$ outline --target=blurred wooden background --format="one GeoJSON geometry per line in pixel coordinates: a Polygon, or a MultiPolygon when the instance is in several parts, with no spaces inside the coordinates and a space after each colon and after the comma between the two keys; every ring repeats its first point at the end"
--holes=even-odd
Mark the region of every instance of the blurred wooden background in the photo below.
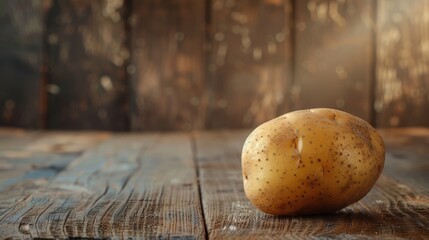
{"type": "Polygon", "coordinates": [[[331,107],[347,111],[363,118],[378,127],[417,126],[429,126],[429,1],[421,0],[237,0],[97,0],[93,1],[73,0],[0,0],[0,126],[13,126],[31,128],[64,129],[145,130],[178,130],[252,127],[283,113],[302,108],[331,107]]]}

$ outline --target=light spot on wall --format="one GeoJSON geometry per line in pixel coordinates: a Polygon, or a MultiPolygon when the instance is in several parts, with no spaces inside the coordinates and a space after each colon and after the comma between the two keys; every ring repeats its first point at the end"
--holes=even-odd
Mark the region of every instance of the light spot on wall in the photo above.
{"type": "Polygon", "coordinates": [[[179,42],[184,40],[185,36],[183,32],[176,32],[175,35],[176,42],[177,40],[179,42]]]}
{"type": "Polygon", "coordinates": [[[281,42],[283,42],[285,39],[285,33],[281,32],[280,32],[276,34],[275,37],[276,41],[281,42]]]}
{"type": "Polygon", "coordinates": [[[224,33],[220,32],[217,32],[214,37],[215,37],[215,40],[218,41],[223,41],[225,37],[224,33]]]}
{"type": "Polygon", "coordinates": [[[254,48],[253,51],[253,58],[256,62],[257,61],[261,60],[262,56],[262,50],[259,48],[254,48]]]}
{"type": "Polygon", "coordinates": [[[343,80],[347,79],[348,75],[344,67],[342,66],[337,66],[335,70],[336,73],[339,78],[339,79],[343,80]]]}
{"type": "Polygon", "coordinates": [[[390,125],[395,127],[399,125],[400,121],[400,119],[396,116],[392,116],[391,118],[390,116],[389,123],[390,125]]]}
{"type": "Polygon", "coordinates": [[[112,90],[113,90],[113,86],[111,78],[108,76],[104,76],[100,78],[100,83],[102,87],[103,87],[106,92],[108,92],[112,90]]]}
{"type": "Polygon", "coordinates": [[[51,94],[55,95],[59,94],[61,90],[59,86],[54,84],[47,84],[46,87],[47,92],[51,94]]]}
{"type": "Polygon", "coordinates": [[[58,42],[58,36],[55,34],[50,34],[48,37],[48,43],[52,45],[57,44],[58,42]]]}

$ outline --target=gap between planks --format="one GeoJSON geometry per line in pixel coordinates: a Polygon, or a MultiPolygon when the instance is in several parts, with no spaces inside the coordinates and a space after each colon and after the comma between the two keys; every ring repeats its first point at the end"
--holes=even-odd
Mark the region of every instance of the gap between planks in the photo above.
{"type": "Polygon", "coordinates": [[[192,156],[196,173],[197,180],[198,192],[200,207],[202,215],[202,218],[204,226],[204,235],[205,239],[209,239],[208,228],[206,220],[205,211],[205,209],[203,203],[202,192],[201,188],[200,169],[198,163],[198,151],[196,143],[196,137],[194,132],[193,132],[189,134],[192,150],[192,156]]]}

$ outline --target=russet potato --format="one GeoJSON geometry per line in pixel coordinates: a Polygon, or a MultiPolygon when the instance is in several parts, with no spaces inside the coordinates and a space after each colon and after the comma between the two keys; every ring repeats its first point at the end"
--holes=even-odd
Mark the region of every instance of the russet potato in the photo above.
{"type": "Polygon", "coordinates": [[[383,169],[385,154],[383,140],[373,127],[363,120],[350,114],[338,110],[321,108],[291,112],[260,125],[249,135],[244,144],[242,154],[242,170],[245,194],[254,206],[266,213],[277,215],[303,215],[325,213],[336,211],[356,202],[365,196],[375,184],[383,169]]]}

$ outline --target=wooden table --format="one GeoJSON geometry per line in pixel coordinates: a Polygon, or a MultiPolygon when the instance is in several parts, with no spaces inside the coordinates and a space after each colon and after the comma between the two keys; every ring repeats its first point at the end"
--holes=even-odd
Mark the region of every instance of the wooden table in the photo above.
{"type": "Polygon", "coordinates": [[[346,239],[379,238],[429,239],[429,129],[407,129],[381,130],[387,146],[385,172],[370,193],[361,201],[333,214],[309,217],[274,217],[258,211],[247,201],[243,192],[240,164],[240,155],[243,142],[249,131],[229,131],[182,133],[118,134],[94,132],[29,132],[13,129],[2,129],[0,135],[0,238],[65,238],[70,237],[170,239],[259,239],[342,238],[346,239]]]}

